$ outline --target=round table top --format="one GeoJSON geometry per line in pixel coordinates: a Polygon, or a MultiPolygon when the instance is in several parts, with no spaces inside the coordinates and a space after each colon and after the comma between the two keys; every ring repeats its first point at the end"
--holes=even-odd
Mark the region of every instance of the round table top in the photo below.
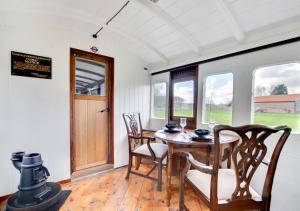
{"type": "MultiPolygon", "coordinates": [[[[168,143],[170,143],[182,145],[198,145],[196,146],[203,145],[213,145],[214,143],[213,138],[210,140],[193,141],[191,137],[196,134],[193,131],[189,130],[188,129],[185,133],[179,132],[173,133],[165,132],[164,130],[160,130],[156,132],[154,136],[157,138],[162,140],[168,143]]],[[[220,144],[229,144],[235,142],[239,140],[240,139],[236,136],[221,134],[220,135],[220,144]]]]}

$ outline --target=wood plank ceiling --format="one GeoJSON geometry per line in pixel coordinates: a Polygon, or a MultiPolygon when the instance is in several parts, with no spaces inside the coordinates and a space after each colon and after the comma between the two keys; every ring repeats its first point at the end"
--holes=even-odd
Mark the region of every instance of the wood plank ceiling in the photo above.
{"type": "Polygon", "coordinates": [[[127,0],[89,0],[88,2],[77,0],[56,0],[48,1],[28,0],[24,4],[16,0],[5,0],[7,6],[22,8],[32,11],[44,11],[63,14],[64,17],[75,17],[96,25],[94,30],[91,34],[96,32],[99,26],[104,26],[104,29],[115,33],[119,36],[121,41],[135,54],[141,58],[150,65],[160,64],[165,65],[179,58],[189,58],[201,55],[204,56],[206,51],[218,45],[231,42],[240,43],[247,43],[248,36],[259,31],[269,30],[275,27],[286,27],[287,23],[295,23],[300,30],[300,0],[160,0],[156,1],[152,0],[131,0],[127,7],[107,26],[104,24],[127,0]]]}
{"type": "Polygon", "coordinates": [[[140,40],[159,52],[160,54],[149,56],[149,52],[147,52],[136,49],[144,59],[150,63],[158,62],[159,59],[165,62],[182,55],[193,55],[201,54],[201,49],[205,49],[205,47],[218,42],[233,39],[237,42],[242,42],[247,37],[247,33],[257,29],[295,17],[299,20],[300,10],[300,1],[294,0],[283,1],[279,0],[194,0],[183,1],[181,0],[161,0],[156,3],[151,2],[147,0],[134,0],[130,6],[112,23],[112,27],[117,28],[126,34],[128,34],[140,40]]]}

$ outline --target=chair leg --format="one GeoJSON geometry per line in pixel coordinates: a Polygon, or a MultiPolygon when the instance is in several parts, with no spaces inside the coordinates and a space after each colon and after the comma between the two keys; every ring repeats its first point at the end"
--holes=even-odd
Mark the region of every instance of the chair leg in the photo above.
{"type": "Polygon", "coordinates": [[[269,198],[267,199],[266,200],[265,204],[263,208],[261,208],[261,211],[270,211],[270,209],[271,199],[269,198]]]}
{"type": "Polygon", "coordinates": [[[166,173],[168,169],[169,156],[166,156],[166,173]]]}
{"type": "Polygon", "coordinates": [[[179,191],[179,211],[182,211],[187,210],[184,203],[184,188],[185,184],[184,181],[184,177],[183,172],[180,172],[180,176],[179,191]]]}
{"type": "Polygon", "coordinates": [[[129,179],[130,174],[132,166],[132,157],[130,154],[129,158],[128,169],[126,177],[126,179],[129,179]]]}
{"type": "Polygon", "coordinates": [[[140,166],[141,162],[141,157],[136,157],[135,162],[135,169],[138,170],[140,166]]]}
{"type": "Polygon", "coordinates": [[[162,190],[162,160],[160,160],[158,164],[158,177],[157,190],[160,191],[162,190]]]}

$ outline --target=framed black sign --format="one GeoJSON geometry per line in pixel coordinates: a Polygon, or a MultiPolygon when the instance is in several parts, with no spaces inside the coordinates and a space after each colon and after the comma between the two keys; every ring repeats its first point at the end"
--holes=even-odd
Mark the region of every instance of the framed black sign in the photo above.
{"type": "Polygon", "coordinates": [[[11,51],[11,75],[23,76],[28,77],[34,77],[47,79],[51,79],[52,75],[52,62],[51,58],[34,55],[11,51]]]}

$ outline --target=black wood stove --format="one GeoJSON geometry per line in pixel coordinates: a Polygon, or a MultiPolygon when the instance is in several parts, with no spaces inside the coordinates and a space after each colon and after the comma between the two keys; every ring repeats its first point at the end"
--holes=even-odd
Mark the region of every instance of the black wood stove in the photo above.
{"type": "Polygon", "coordinates": [[[49,210],[59,200],[61,191],[61,186],[57,183],[47,182],[47,179],[50,174],[47,168],[43,166],[43,162],[39,153],[24,154],[26,152],[16,152],[12,154],[12,162],[15,168],[20,171],[20,183],[18,187],[19,191],[13,194],[8,200],[6,209],[9,211],[32,211],[49,210]]]}

